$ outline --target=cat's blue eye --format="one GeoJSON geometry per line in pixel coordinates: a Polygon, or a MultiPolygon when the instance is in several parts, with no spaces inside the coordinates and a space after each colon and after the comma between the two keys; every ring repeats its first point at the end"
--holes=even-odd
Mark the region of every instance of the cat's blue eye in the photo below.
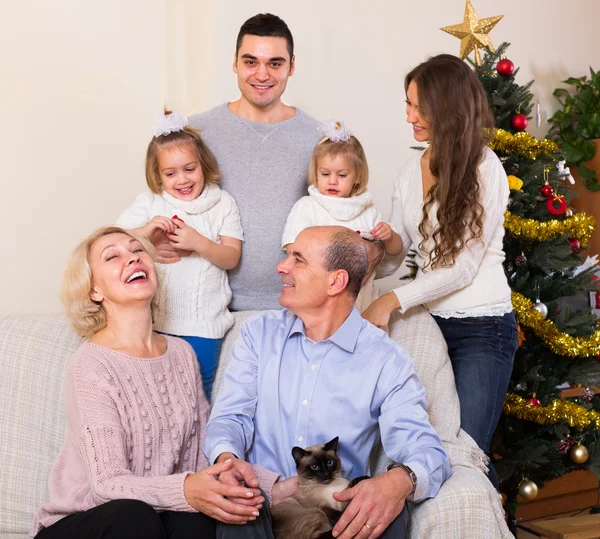
{"type": "Polygon", "coordinates": [[[333,460],[328,460],[327,462],[327,466],[330,467],[332,467],[334,463],[333,460]]]}
{"type": "Polygon", "coordinates": [[[310,466],[311,470],[316,471],[319,469],[318,465],[314,464],[310,466]]]}

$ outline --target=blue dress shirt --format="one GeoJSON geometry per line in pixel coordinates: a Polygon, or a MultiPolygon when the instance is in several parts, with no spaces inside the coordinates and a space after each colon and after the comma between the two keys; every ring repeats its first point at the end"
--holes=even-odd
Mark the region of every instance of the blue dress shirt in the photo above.
{"type": "Polygon", "coordinates": [[[437,434],[428,421],[424,389],[414,370],[410,355],[382,331],[363,319],[355,308],[336,333],[324,341],[314,342],[306,337],[303,322],[288,309],[278,311],[266,311],[246,320],[232,350],[232,355],[205,434],[204,451],[212,464],[221,453],[229,452],[288,477],[296,475],[296,467],[291,452],[294,446],[305,447],[326,442],[339,435],[339,454],[345,476],[350,479],[369,474],[369,454],[380,435],[386,456],[410,467],[417,475],[417,487],[412,500],[419,501],[436,495],[441,485],[451,474],[449,462],[437,434]]]}

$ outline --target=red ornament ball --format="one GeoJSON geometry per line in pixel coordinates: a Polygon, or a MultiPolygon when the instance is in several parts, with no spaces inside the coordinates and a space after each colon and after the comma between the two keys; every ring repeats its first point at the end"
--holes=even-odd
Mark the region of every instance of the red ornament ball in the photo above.
{"type": "Polygon", "coordinates": [[[505,76],[509,76],[513,74],[515,67],[512,61],[508,59],[503,59],[498,62],[497,67],[497,71],[499,75],[505,76]]]}
{"type": "Polygon", "coordinates": [[[524,114],[518,113],[513,116],[510,121],[511,127],[516,131],[524,131],[528,124],[527,118],[524,114]]]}
{"type": "Polygon", "coordinates": [[[571,251],[575,254],[579,253],[581,249],[581,246],[580,241],[575,238],[571,238],[568,240],[571,247],[571,251]]]}
{"type": "Polygon", "coordinates": [[[545,184],[540,190],[541,194],[547,197],[551,196],[553,193],[553,189],[551,185],[547,184],[545,184]]]}
{"type": "Polygon", "coordinates": [[[567,209],[567,204],[565,198],[562,196],[554,196],[547,199],[546,205],[549,212],[553,215],[561,215],[565,213],[567,209]]]}
{"type": "Polygon", "coordinates": [[[530,406],[536,408],[541,407],[541,402],[536,398],[534,397],[528,400],[529,407],[530,406]]]}

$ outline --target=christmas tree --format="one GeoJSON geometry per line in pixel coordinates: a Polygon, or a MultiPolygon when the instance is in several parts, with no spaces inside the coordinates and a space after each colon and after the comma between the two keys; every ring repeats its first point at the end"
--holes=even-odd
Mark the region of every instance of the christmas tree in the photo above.
{"type": "Polygon", "coordinates": [[[544,482],[581,468],[588,468],[600,476],[600,400],[592,388],[600,386],[600,334],[597,317],[592,313],[589,303],[590,292],[599,290],[593,273],[599,269],[591,260],[584,261],[585,246],[594,226],[593,219],[585,214],[575,214],[567,207],[573,195],[570,189],[571,176],[565,166],[563,154],[553,141],[536,139],[525,132],[532,110],[531,82],[521,87],[515,80],[519,70],[504,56],[509,45],[505,43],[495,53],[488,49],[480,65],[472,64],[487,94],[498,128],[490,145],[502,161],[508,177],[511,196],[505,222],[505,271],[512,291],[512,301],[519,326],[519,345],[502,417],[492,445],[492,459],[501,482],[500,489],[507,497],[506,510],[514,517],[519,500],[533,499],[544,482]],[[566,398],[560,393],[566,388],[578,388],[576,397],[566,398]]]}

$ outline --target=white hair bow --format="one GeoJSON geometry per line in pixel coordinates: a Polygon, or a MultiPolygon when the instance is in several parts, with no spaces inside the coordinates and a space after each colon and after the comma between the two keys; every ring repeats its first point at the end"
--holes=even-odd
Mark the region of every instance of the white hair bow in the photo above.
{"type": "Polygon", "coordinates": [[[175,112],[165,115],[161,115],[155,124],[153,131],[155,137],[163,136],[175,132],[182,131],[188,124],[188,119],[185,117],[175,112]]]}
{"type": "Polygon", "coordinates": [[[351,130],[345,126],[342,122],[330,119],[320,125],[319,129],[323,134],[326,137],[333,142],[339,142],[346,141],[354,135],[351,130]]]}

